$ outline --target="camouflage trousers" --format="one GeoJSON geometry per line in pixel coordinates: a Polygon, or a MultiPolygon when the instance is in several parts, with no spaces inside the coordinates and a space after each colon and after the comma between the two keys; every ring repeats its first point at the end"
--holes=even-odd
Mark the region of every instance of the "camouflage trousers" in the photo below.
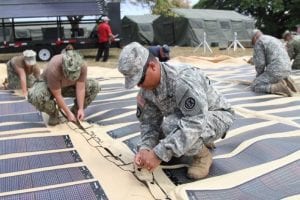
{"type": "Polygon", "coordinates": [[[291,72],[283,72],[279,74],[277,72],[277,74],[266,71],[264,72],[255,78],[256,79],[252,82],[251,87],[252,91],[259,93],[271,93],[271,85],[277,83],[281,80],[288,77],[290,73],[291,72]]]}
{"type": "MultiPolygon", "coordinates": [[[[51,92],[48,88],[47,83],[44,81],[38,81],[40,82],[35,82],[35,83],[28,93],[28,101],[38,109],[39,111],[47,113],[48,115],[52,115],[56,113],[57,113],[58,110],[56,102],[54,99],[54,97],[51,92]]],[[[87,79],[85,87],[85,91],[84,108],[86,108],[95,98],[100,90],[100,88],[99,83],[95,80],[91,79],[87,79]]],[[[76,90],[75,86],[70,86],[62,89],[62,96],[65,97],[75,97],[74,102],[73,108],[76,110],[78,109],[77,102],[76,94],[76,90]]]]}
{"type": "MultiPolygon", "coordinates": [[[[202,129],[200,134],[197,134],[200,136],[196,142],[189,147],[182,147],[178,146],[178,144],[182,144],[179,142],[177,143],[177,151],[183,151],[184,148],[189,150],[183,155],[188,156],[192,156],[198,154],[203,147],[203,145],[212,143],[216,140],[224,137],[232,124],[233,124],[234,116],[231,112],[223,111],[208,111],[207,113],[206,122],[207,120],[206,126],[202,129]]],[[[161,126],[162,133],[160,137],[164,138],[173,133],[180,124],[180,116],[176,115],[175,113],[164,118],[163,122],[161,126]]],[[[179,140],[184,140],[184,138],[176,138],[179,140]]],[[[176,148],[171,148],[174,149],[176,148]]]]}
{"type": "MultiPolygon", "coordinates": [[[[7,64],[7,73],[8,79],[7,77],[8,83],[8,89],[21,89],[20,79],[18,75],[15,71],[12,64],[11,65],[11,61],[8,61],[7,64]]],[[[26,75],[27,88],[28,88],[32,87],[36,79],[33,75],[33,74],[29,75],[26,75]]]]}

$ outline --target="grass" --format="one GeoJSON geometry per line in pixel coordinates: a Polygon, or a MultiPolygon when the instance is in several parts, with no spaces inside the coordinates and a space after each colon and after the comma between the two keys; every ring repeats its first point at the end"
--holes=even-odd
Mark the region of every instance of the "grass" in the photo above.
{"type": "MultiPolygon", "coordinates": [[[[227,51],[228,50],[220,50],[217,48],[212,48],[213,52],[214,53],[208,53],[204,54],[203,52],[203,48],[198,49],[195,53],[195,47],[182,47],[174,46],[176,47],[171,47],[171,51],[170,55],[172,59],[172,57],[183,56],[210,56],[226,55],[234,57],[248,56],[252,55],[253,48],[246,48],[245,50],[239,49],[235,52],[231,49],[227,51]]],[[[117,48],[111,48],[110,51],[110,56],[107,62],[95,62],[95,58],[97,51],[97,49],[91,49],[79,50],[80,52],[84,57],[88,65],[89,66],[93,66],[97,67],[97,66],[109,68],[115,68],[117,67],[119,55],[121,51],[121,49],[117,48]]],[[[16,55],[20,55],[22,53],[10,53],[6,54],[0,54],[0,62],[6,62],[11,58],[16,55]]],[[[48,62],[38,62],[38,64],[42,67],[48,62]]]]}

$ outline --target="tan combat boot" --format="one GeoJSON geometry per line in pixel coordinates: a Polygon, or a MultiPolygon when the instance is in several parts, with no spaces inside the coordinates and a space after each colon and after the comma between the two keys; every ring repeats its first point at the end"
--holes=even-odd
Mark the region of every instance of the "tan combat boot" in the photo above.
{"type": "Polygon", "coordinates": [[[277,94],[284,95],[290,97],[293,95],[293,94],[290,88],[289,88],[284,80],[280,80],[279,82],[271,85],[271,93],[273,94],[277,94]]]}
{"type": "Polygon", "coordinates": [[[49,115],[48,125],[53,126],[54,126],[60,123],[58,110],[55,111],[55,112],[49,115]]]}
{"type": "Polygon", "coordinates": [[[299,88],[292,78],[290,77],[286,78],[284,80],[287,85],[290,89],[291,91],[296,93],[300,92],[299,88]]]}
{"type": "Polygon", "coordinates": [[[210,167],[212,163],[212,156],[211,154],[205,145],[203,145],[203,147],[201,151],[196,155],[193,157],[193,161],[191,165],[188,169],[187,176],[192,179],[199,179],[204,178],[208,175],[210,167]]]}

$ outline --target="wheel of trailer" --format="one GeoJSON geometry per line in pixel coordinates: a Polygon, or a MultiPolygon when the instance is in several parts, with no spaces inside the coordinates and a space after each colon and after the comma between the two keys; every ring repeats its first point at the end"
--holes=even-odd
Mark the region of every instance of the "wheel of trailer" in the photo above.
{"type": "Polygon", "coordinates": [[[37,54],[38,60],[42,61],[46,61],[50,60],[50,59],[52,56],[53,52],[51,48],[47,47],[43,47],[39,49],[38,48],[37,54]]]}

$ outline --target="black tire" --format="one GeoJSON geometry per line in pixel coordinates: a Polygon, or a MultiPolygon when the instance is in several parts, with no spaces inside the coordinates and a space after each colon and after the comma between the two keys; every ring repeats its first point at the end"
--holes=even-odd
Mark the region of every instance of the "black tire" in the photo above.
{"type": "Polygon", "coordinates": [[[38,49],[37,52],[37,57],[39,61],[49,61],[53,55],[53,51],[52,48],[48,47],[42,47],[38,49]]]}

